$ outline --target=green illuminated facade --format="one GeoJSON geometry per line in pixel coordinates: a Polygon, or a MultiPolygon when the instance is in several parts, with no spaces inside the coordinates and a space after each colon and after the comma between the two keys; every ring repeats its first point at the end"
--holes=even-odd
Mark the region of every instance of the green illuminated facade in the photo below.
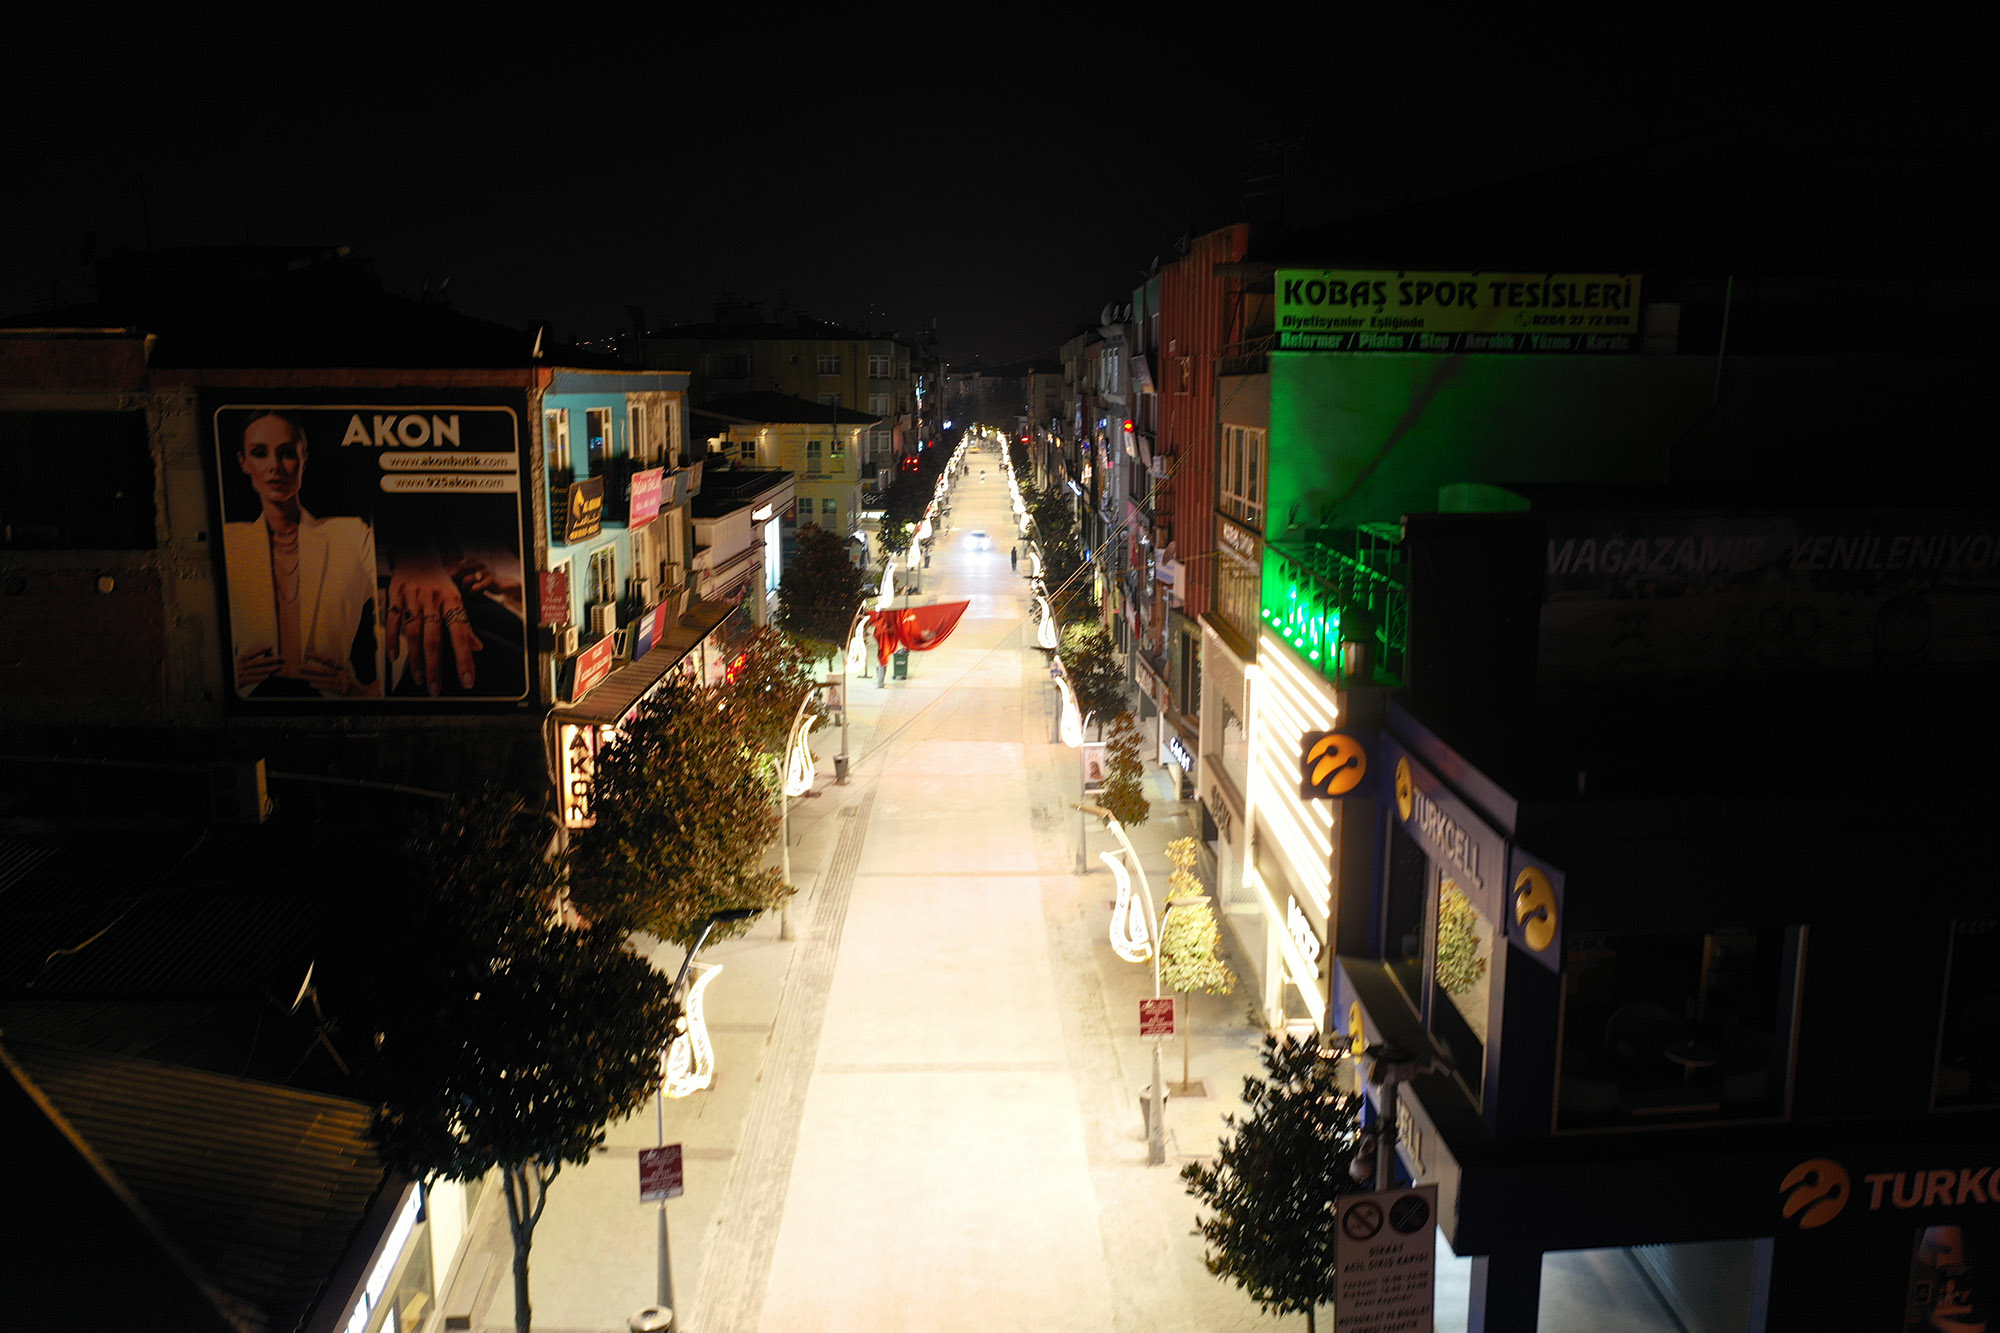
{"type": "Polygon", "coordinates": [[[1466,492],[1465,483],[1597,482],[1636,483],[1667,480],[1672,446],[1710,407],[1714,366],[1711,358],[1675,355],[1560,356],[1280,351],[1268,357],[1269,452],[1259,604],[1261,620],[1316,673],[1341,681],[1341,642],[1372,643],[1371,668],[1377,679],[1399,680],[1405,643],[1406,597],[1396,553],[1401,515],[1451,508],[1448,492],[1466,492]]]}

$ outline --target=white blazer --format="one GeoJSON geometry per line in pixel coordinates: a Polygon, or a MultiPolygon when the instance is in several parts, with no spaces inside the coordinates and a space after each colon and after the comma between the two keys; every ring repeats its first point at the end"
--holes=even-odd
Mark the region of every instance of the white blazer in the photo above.
{"type": "MultiPolygon", "coordinates": [[[[302,653],[337,663],[348,661],[369,603],[377,597],[377,567],[373,530],[359,517],[317,518],[301,509],[299,621],[302,653]]],[[[269,530],[262,514],[254,521],[224,524],[225,559],[233,650],[228,668],[233,683],[236,661],[246,652],[264,648],[281,651],[269,530]]],[[[374,679],[381,683],[381,637],[378,631],[374,679]]]]}

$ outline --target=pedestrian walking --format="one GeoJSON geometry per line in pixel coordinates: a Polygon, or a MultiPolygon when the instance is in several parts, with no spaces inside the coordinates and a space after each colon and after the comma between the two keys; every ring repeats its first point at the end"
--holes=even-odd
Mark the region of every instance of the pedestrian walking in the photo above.
{"type": "Polygon", "coordinates": [[[1010,570],[1018,572],[1018,546],[1010,548],[1010,570]]]}

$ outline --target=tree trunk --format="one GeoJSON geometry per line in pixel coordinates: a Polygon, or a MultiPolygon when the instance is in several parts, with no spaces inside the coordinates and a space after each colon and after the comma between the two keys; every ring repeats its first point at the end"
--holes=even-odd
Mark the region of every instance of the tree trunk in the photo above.
{"type": "Polygon", "coordinates": [[[530,1180],[535,1168],[525,1165],[502,1167],[503,1184],[514,1251],[514,1304],[516,1333],[531,1333],[531,1315],[529,1281],[529,1257],[533,1230],[541,1210],[530,1202],[530,1180]]]}
{"type": "Polygon", "coordinates": [[[1316,1333],[1315,1308],[1309,1305],[1305,1311],[1307,1319],[1307,1333],[1316,1333]]]}

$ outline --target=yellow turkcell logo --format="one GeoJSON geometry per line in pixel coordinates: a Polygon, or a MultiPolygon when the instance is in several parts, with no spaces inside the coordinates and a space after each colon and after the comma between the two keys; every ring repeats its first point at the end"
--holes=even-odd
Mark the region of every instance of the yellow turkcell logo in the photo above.
{"type": "Polygon", "coordinates": [[[1831,1159],[1815,1158],[1796,1165],[1782,1180],[1780,1190],[1788,1193],[1782,1207],[1782,1217],[1789,1218],[1796,1216],[1801,1229],[1813,1229],[1828,1223],[1842,1211],[1851,1194],[1850,1178],[1845,1168],[1831,1159]]]}
{"type": "Polygon", "coordinates": [[[1400,818],[1405,821],[1411,817],[1414,799],[1414,784],[1408,758],[1399,758],[1395,774],[1394,791],[1400,818]]]}
{"type": "Polygon", "coordinates": [[[1528,866],[1521,871],[1514,884],[1514,909],[1517,923],[1523,927],[1523,938],[1529,948],[1539,953],[1547,949],[1556,938],[1558,926],[1558,906],[1553,884],[1539,867],[1528,866]]]}
{"type": "Polygon", "coordinates": [[[1338,797],[1352,791],[1360,784],[1367,770],[1366,754],[1360,740],[1354,736],[1329,732],[1309,741],[1301,758],[1302,789],[1313,796],[1338,797]]]}

